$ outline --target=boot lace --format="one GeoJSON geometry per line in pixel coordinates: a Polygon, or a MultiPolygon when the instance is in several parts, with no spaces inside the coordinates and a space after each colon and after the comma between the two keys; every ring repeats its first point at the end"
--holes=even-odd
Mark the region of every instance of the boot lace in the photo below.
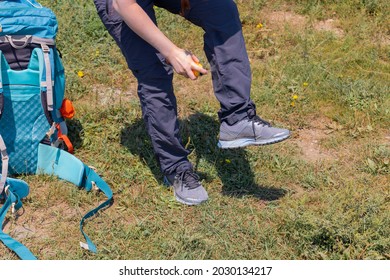
{"type": "Polygon", "coordinates": [[[200,177],[195,173],[191,170],[189,169],[184,171],[179,175],[182,183],[182,189],[184,188],[193,189],[198,188],[200,185],[199,181],[200,177]]]}
{"type": "Polygon", "coordinates": [[[249,120],[253,122],[253,126],[256,123],[260,124],[264,126],[271,127],[271,124],[268,122],[264,120],[258,116],[257,115],[253,117],[249,120]]]}

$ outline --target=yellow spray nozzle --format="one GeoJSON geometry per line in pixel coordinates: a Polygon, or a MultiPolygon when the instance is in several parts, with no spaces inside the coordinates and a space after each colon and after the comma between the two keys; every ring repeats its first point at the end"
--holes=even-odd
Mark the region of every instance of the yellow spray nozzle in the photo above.
{"type": "MultiPolygon", "coordinates": [[[[196,70],[192,70],[192,71],[196,77],[202,76],[203,74],[196,70]]],[[[202,64],[201,63],[197,63],[197,65],[203,68],[202,64]]]]}

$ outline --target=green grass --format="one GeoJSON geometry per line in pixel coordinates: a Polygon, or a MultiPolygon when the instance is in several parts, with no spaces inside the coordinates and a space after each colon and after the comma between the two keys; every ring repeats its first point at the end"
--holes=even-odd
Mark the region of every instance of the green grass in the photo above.
{"type": "MultiPolygon", "coordinates": [[[[211,199],[199,207],[186,207],[176,202],[170,189],[165,187],[141,118],[141,112],[136,92],[136,83],[119,50],[102,25],[91,1],[59,0],[41,2],[55,11],[59,21],[58,46],[62,54],[67,76],[67,96],[73,100],[76,107],[76,118],[69,122],[70,136],[76,147],[75,155],[86,163],[95,167],[114,190],[114,205],[86,223],[85,230],[98,247],[98,254],[92,254],[79,248],[82,237],[78,229],[79,218],[104,199],[103,195],[77,189],[72,185],[47,176],[23,176],[31,187],[31,194],[24,202],[24,212],[16,219],[9,215],[6,231],[28,246],[41,259],[390,259],[390,163],[390,86],[389,1],[371,0],[323,1],[237,0],[253,74],[252,97],[261,116],[274,124],[291,129],[292,139],[276,145],[227,151],[216,148],[219,126],[217,117],[218,103],[213,95],[210,74],[193,82],[176,75],[174,80],[183,141],[191,152],[190,157],[211,199]],[[320,30],[317,24],[333,18],[332,30],[320,30]],[[275,15],[292,16],[287,22],[280,21],[275,15]],[[82,79],[76,74],[82,70],[85,75],[82,79]]],[[[202,30],[161,9],[155,11],[161,28],[174,42],[198,55],[204,65],[208,67],[203,51],[202,30]]],[[[15,255],[1,245],[0,259],[17,259],[15,255]]]]}

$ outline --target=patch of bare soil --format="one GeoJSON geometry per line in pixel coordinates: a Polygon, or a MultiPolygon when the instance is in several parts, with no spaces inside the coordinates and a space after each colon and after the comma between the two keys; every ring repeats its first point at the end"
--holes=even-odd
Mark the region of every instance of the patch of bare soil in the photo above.
{"type": "Polygon", "coordinates": [[[297,131],[295,136],[293,140],[300,149],[302,158],[310,162],[333,160],[337,159],[337,154],[333,151],[325,149],[321,147],[321,141],[327,138],[332,131],[331,126],[331,121],[327,119],[313,121],[310,128],[301,129],[297,131]]]}
{"type": "Polygon", "coordinates": [[[9,232],[12,237],[18,240],[22,240],[28,237],[45,238],[54,238],[55,233],[51,230],[54,222],[60,218],[65,223],[70,220],[75,219],[75,217],[79,217],[79,214],[76,209],[69,207],[66,203],[61,203],[50,207],[50,209],[44,208],[33,211],[29,209],[20,209],[16,214],[16,216],[7,218],[4,227],[4,232],[9,232]]]}
{"type": "Polygon", "coordinates": [[[344,31],[340,28],[338,26],[338,21],[334,19],[327,19],[327,20],[316,22],[314,25],[314,29],[321,31],[325,31],[334,33],[337,37],[343,37],[344,35],[344,31]]]}
{"type": "Polygon", "coordinates": [[[390,131],[389,134],[385,136],[385,140],[386,138],[388,142],[386,143],[389,144],[390,142],[390,131]]]}
{"type": "Polygon", "coordinates": [[[95,95],[97,100],[100,105],[109,105],[116,104],[122,102],[127,102],[131,100],[131,99],[138,98],[136,95],[135,91],[127,90],[129,91],[123,91],[119,89],[109,88],[105,86],[101,85],[97,85],[93,88],[94,95],[95,95]]]}
{"type": "Polygon", "coordinates": [[[390,45],[390,35],[381,35],[379,40],[381,45],[388,46],[390,45]]]}
{"type": "MultiPolygon", "coordinates": [[[[300,31],[304,29],[310,25],[308,17],[301,15],[295,13],[291,11],[275,11],[264,9],[262,13],[262,17],[265,21],[267,23],[267,27],[273,30],[281,30],[288,27],[294,30],[300,31]]],[[[319,31],[323,31],[332,32],[335,36],[340,37],[344,36],[344,32],[339,26],[338,28],[339,23],[337,19],[326,19],[328,20],[318,21],[314,22],[312,26],[315,30],[319,31]]]]}
{"type": "Polygon", "coordinates": [[[272,11],[265,9],[264,8],[262,16],[267,23],[267,27],[279,30],[284,28],[287,26],[289,26],[295,29],[303,29],[307,22],[307,18],[305,16],[299,15],[293,12],[289,11],[272,11]]]}
{"type": "Polygon", "coordinates": [[[313,162],[321,160],[330,160],[334,159],[334,155],[330,152],[321,148],[320,145],[320,141],[328,136],[325,131],[321,129],[317,128],[310,128],[308,129],[303,129],[298,131],[298,137],[296,143],[301,150],[302,156],[305,160],[313,162]]]}

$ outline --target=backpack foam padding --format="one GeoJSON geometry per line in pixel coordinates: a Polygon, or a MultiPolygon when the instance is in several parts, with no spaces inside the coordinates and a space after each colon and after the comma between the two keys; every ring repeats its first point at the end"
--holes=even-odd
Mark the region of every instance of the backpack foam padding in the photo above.
{"type": "Polygon", "coordinates": [[[23,70],[27,69],[33,49],[39,47],[41,46],[37,44],[27,44],[24,48],[20,49],[16,49],[12,47],[10,43],[1,43],[0,47],[9,65],[12,70],[23,70]]]}
{"type": "MultiPolygon", "coordinates": [[[[24,181],[19,179],[9,178],[7,178],[6,183],[13,193],[17,195],[20,199],[22,199],[28,196],[29,192],[29,188],[28,184],[24,181]]],[[[2,194],[0,194],[0,198],[3,199],[4,199],[4,190],[2,194]]],[[[1,179],[1,174],[0,177],[1,179]]]]}
{"type": "Polygon", "coordinates": [[[1,55],[1,72],[3,84],[4,107],[0,121],[0,132],[6,145],[9,158],[9,174],[33,174],[36,172],[38,155],[38,145],[45,137],[46,133],[50,128],[45,115],[41,102],[40,71],[38,55],[38,50],[33,52],[28,69],[21,71],[15,71],[10,68],[3,55],[1,55]]]}

